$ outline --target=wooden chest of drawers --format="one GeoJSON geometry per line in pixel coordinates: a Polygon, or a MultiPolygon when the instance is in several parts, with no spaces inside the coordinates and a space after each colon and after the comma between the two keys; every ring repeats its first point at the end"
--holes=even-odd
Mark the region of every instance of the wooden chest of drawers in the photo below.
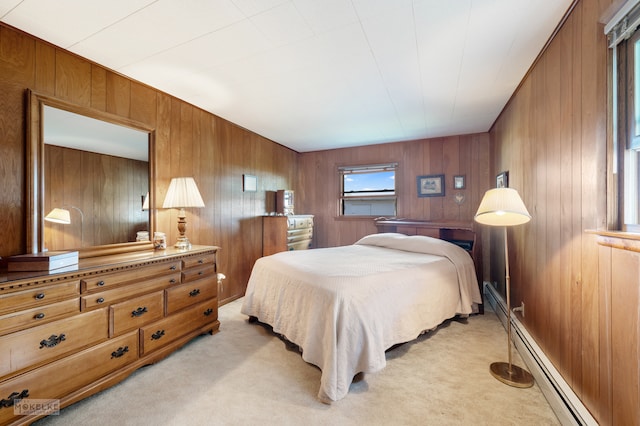
{"type": "Polygon", "coordinates": [[[24,398],[56,401],[63,407],[104,389],[124,379],[136,369],[166,356],[199,334],[215,332],[219,329],[216,268],[217,247],[194,246],[190,251],[172,249],[81,259],[77,270],[63,273],[0,274],[0,425],[21,425],[30,423],[43,415],[22,415],[14,410],[15,401],[24,398]]]}

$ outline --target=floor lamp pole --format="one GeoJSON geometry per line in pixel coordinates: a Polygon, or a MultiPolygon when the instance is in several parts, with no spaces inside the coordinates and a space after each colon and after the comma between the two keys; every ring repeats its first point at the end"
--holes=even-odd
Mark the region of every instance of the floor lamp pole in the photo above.
{"type": "Polygon", "coordinates": [[[511,314],[510,291],[510,279],[509,262],[508,247],[507,228],[505,225],[504,232],[505,273],[505,284],[507,316],[508,359],[508,363],[500,362],[495,362],[490,365],[490,369],[493,376],[500,381],[511,386],[523,388],[531,387],[534,382],[533,376],[526,370],[512,363],[512,351],[511,314]]]}

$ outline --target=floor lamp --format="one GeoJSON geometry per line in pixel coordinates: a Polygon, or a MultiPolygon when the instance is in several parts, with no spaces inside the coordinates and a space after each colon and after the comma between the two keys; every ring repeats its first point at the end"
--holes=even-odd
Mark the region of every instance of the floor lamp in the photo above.
{"type": "Polygon", "coordinates": [[[512,363],[512,354],[510,284],[507,227],[519,225],[529,222],[531,217],[517,191],[511,188],[495,188],[486,192],[474,218],[476,222],[486,225],[504,227],[505,274],[506,292],[507,317],[508,353],[508,363],[502,362],[495,362],[490,365],[490,371],[496,379],[508,385],[521,388],[531,387],[534,382],[533,376],[526,370],[512,363]]]}

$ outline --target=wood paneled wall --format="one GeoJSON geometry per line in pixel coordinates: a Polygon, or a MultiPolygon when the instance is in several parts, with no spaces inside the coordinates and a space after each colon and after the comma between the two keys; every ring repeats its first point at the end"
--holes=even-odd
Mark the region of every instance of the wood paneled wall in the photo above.
{"type": "MultiPolygon", "coordinates": [[[[608,0],[580,0],[553,40],[528,75],[491,130],[493,172],[510,170],[510,185],[518,190],[533,217],[530,223],[510,230],[512,301],[515,306],[525,301],[526,315],[522,321],[546,354],[600,424],[639,424],[640,414],[637,402],[630,416],[620,417],[618,402],[611,395],[628,392],[637,395],[639,380],[635,367],[627,381],[615,381],[611,355],[621,349],[611,342],[611,313],[617,311],[622,297],[610,298],[611,285],[599,279],[598,246],[593,235],[584,230],[606,228],[607,100],[607,48],[600,18],[612,2],[608,0]]],[[[504,265],[500,261],[501,240],[494,237],[491,242],[491,252],[483,255],[493,256],[491,281],[504,281],[504,265]]],[[[639,318],[637,312],[626,319],[628,327],[637,330],[639,318]]]]}
{"type": "Polygon", "coordinates": [[[253,263],[261,254],[261,216],[266,210],[265,192],[285,188],[295,189],[297,170],[297,153],[227,121],[162,92],[122,76],[105,68],[4,25],[0,25],[0,127],[2,134],[0,141],[0,176],[2,183],[0,202],[3,212],[0,223],[3,233],[0,239],[0,257],[26,252],[25,192],[26,110],[26,88],[77,104],[125,117],[155,128],[155,210],[158,230],[166,232],[171,244],[177,237],[177,211],[160,209],[171,178],[178,176],[194,176],[207,207],[200,209],[187,209],[188,235],[193,244],[220,245],[218,268],[228,277],[220,294],[222,302],[243,295],[253,263]],[[243,193],[242,175],[246,173],[258,176],[258,192],[243,193]]]}
{"type": "Polygon", "coordinates": [[[472,221],[483,194],[492,185],[489,173],[489,134],[477,134],[366,146],[304,153],[300,154],[299,167],[300,172],[296,195],[296,214],[314,214],[314,247],[328,247],[351,244],[363,236],[377,231],[372,218],[338,218],[340,185],[337,167],[343,165],[359,165],[398,162],[396,185],[398,199],[397,216],[404,218],[438,220],[472,221]],[[427,174],[445,174],[445,197],[417,197],[416,176],[427,174]],[[453,190],[453,175],[466,175],[466,189],[453,190]],[[466,200],[459,206],[454,200],[454,194],[463,194],[466,200]]]}
{"type": "Polygon", "coordinates": [[[136,241],[136,231],[149,231],[149,211],[142,211],[142,199],[149,189],[149,162],[101,154],[46,144],[44,157],[45,183],[44,210],[46,215],[52,208],[67,206],[72,218],[72,224],[68,225],[45,222],[45,246],[50,250],[62,250],[82,247],[136,241]],[[82,213],[68,206],[78,207],[82,213]]]}

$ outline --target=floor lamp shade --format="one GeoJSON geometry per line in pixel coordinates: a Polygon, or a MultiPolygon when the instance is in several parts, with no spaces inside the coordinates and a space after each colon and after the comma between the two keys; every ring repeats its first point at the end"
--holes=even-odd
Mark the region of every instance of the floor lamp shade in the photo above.
{"type": "Polygon", "coordinates": [[[185,208],[190,208],[194,207],[199,208],[205,207],[205,205],[195,181],[192,177],[178,177],[171,180],[162,208],[179,208],[178,221],[179,238],[174,247],[181,249],[189,249],[191,244],[186,236],[186,219],[185,208]]]}
{"type": "Polygon", "coordinates": [[[505,278],[507,320],[508,362],[495,362],[490,365],[491,374],[498,380],[510,386],[525,388],[532,386],[534,382],[533,376],[526,370],[512,363],[511,341],[512,343],[511,330],[510,281],[507,227],[519,225],[529,222],[531,217],[517,191],[512,188],[497,188],[486,191],[474,218],[479,223],[487,225],[504,227],[505,278]]]}
{"type": "Polygon", "coordinates": [[[474,219],[479,223],[492,226],[513,226],[523,224],[529,221],[531,217],[524,203],[515,189],[511,188],[497,188],[486,191],[474,219]]]}

